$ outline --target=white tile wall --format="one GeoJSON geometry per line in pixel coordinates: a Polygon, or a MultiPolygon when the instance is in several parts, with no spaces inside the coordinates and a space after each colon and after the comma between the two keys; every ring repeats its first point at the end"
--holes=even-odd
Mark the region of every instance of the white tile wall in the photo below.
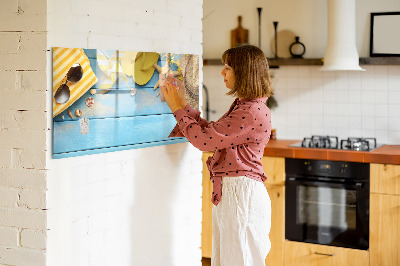
{"type": "MultiPolygon", "coordinates": [[[[384,144],[400,144],[400,66],[384,65],[365,65],[366,72],[339,71],[335,72],[321,72],[318,66],[282,66],[278,69],[270,69],[273,76],[273,86],[279,107],[272,111],[272,126],[277,129],[277,137],[283,139],[300,139],[307,136],[322,134],[327,135],[336,135],[340,138],[355,137],[376,137],[378,142],[384,144]]],[[[204,71],[204,84],[210,89],[210,109],[217,111],[211,115],[212,120],[216,120],[227,110],[233,99],[223,95],[226,91],[219,73],[221,66],[205,66],[204,71]]]]}

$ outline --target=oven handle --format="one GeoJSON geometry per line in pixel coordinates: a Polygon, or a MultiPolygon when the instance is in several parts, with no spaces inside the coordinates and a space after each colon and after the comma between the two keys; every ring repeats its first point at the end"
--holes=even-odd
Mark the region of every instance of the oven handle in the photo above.
{"type": "Polygon", "coordinates": [[[328,185],[332,184],[335,185],[339,185],[344,186],[350,188],[356,189],[360,189],[363,187],[363,183],[361,182],[352,183],[340,182],[325,181],[317,180],[315,181],[305,180],[302,178],[292,177],[288,177],[287,180],[288,181],[300,183],[306,185],[319,185],[317,184],[328,185]]]}
{"type": "Polygon", "coordinates": [[[314,254],[318,255],[331,256],[332,256],[332,257],[336,255],[334,254],[321,253],[319,252],[314,252],[314,254]]]}

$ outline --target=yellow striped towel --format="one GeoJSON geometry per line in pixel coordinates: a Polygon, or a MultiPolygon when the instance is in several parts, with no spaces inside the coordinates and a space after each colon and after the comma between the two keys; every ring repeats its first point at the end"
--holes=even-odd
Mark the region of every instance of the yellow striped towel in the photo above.
{"type": "Polygon", "coordinates": [[[88,58],[85,54],[82,48],[70,48],[54,47],[53,50],[53,117],[57,116],[81,97],[93,86],[97,83],[98,80],[91,67],[90,62],[88,58]],[[62,104],[55,102],[54,95],[58,88],[66,81],[66,77],[69,70],[74,63],[79,63],[83,70],[83,75],[80,81],[75,83],[69,82],[67,84],[70,89],[70,99],[66,103],[62,104]]]}

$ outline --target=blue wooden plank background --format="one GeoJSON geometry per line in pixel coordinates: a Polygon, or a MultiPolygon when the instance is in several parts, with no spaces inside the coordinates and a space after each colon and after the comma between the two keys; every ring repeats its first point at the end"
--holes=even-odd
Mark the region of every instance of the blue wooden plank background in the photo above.
{"type": "Polygon", "coordinates": [[[174,138],[170,139],[167,139],[159,141],[140,143],[130,145],[118,146],[103,148],[99,148],[86,150],[82,151],[66,152],[57,154],[53,154],[53,159],[58,159],[70,157],[74,157],[88,155],[96,154],[100,153],[111,152],[126,150],[151,147],[165,145],[188,142],[186,138],[174,138]]]}
{"type": "MultiPolygon", "coordinates": [[[[109,92],[105,94],[98,93],[91,95],[89,91],[68,108],[73,114],[77,108],[82,111],[82,117],[88,118],[133,116],[136,115],[163,114],[171,113],[166,103],[161,101],[158,95],[160,88],[154,90],[154,86],[158,80],[159,75],[156,69],[149,82],[144,85],[139,85],[134,82],[132,76],[126,76],[128,83],[122,79],[118,79],[109,92]],[[91,96],[95,102],[94,106],[90,108],[86,105],[86,99],[91,96]],[[136,96],[130,95],[131,88],[136,88],[136,96]]],[[[92,87],[98,89],[103,81],[106,77],[102,70],[98,67],[96,49],[83,50],[89,58],[91,66],[95,74],[100,81],[92,87]]],[[[66,110],[54,118],[54,121],[67,121],[72,120],[66,110]]],[[[161,55],[157,64],[164,67],[166,61],[161,55]]],[[[111,56],[116,50],[102,50],[111,56]]],[[[170,69],[176,70],[177,66],[173,64],[170,69]]]]}
{"type": "Polygon", "coordinates": [[[114,146],[131,145],[129,144],[157,141],[166,139],[176,123],[172,114],[160,115],[138,116],[131,117],[109,118],[90,119],[89,124],[89,133],[82,135],[80,129],[79,120],[55,123],[54,132],[62,141],[55,142],[52,150],[56,153],[77,151],[81,151],[96,148],[104,148],[114,146]]]}
{"type": "MultiPolygon", "coordinates": [[[[167,138],[176,123],[166,103],[160,101],[159,92],[159,87],[155,92],[154,87],[158,79],[158,72],[156,69],[149,82],[144,85],[139,85],[134,82],[132,77],[127,76],[128,82],[120,79],[113,85],[110,92],[105,94],[98,93],[91,95],[89,91],[63,112],[53,119],[53,158],[61,158],[112,151],[161,145],[185,142],[186,138],[167,138]],[[89,118],[89,134],[81,135],[79,118],[87,118],[89,118]],[[85,100],[91,96],[95,102],[93,107],[88,107],[85,100]],[[75,109],[81,110],[83,114],[79,117],[75,117],[75,109]],[[136,94],[131,96],[130,91],[135,86],[136,94]],[[74,114],[73,120],[67,113],[68,109],[74,114]]],[[[93,88],[98,88],[105,77],[105,73],[97,66],[97,49],[84,49],[85,53],[89,58],[91,66],[99,81],[93,88]]],[[[166,62],[164,57],[160,56],[157,64],[163,67],[166,62]]],[[[117,50],[104,50],[109,57],[117,50]]],[[[171,69],[176,70],[178,66],[171,64],[171,69]]],[[[182,56],[174,54],[176,58],[182,56]]]]}

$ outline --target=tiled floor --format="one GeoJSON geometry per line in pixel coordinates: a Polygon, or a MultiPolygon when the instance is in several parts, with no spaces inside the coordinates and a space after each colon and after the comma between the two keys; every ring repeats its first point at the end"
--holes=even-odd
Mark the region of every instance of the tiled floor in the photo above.
{"type": "Polygon", "coordinates": [[[203,256],[202,261],[202,266],[211,266],[211,259],[209,258],[204,258],[203,256]]]}

